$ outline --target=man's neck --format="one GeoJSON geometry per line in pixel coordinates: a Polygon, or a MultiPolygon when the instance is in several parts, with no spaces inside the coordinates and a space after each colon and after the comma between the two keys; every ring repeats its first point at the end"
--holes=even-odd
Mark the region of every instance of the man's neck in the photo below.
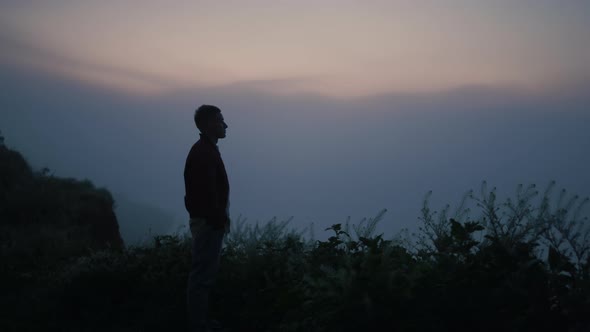
{"type": "Polygon", "coordinates": [[[207,139],[215,145],[217,145],[218,141],[218,138],[212,135],[204,134],[200,134],[207,139]]]}

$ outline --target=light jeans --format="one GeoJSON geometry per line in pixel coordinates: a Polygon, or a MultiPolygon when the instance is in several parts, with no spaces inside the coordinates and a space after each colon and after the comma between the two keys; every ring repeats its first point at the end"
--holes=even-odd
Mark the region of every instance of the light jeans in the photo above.
{"type": "Polygon", "coordinates": [[[203,219],[191,219],[189,223],[192,236],[192,257],[191,270],[188,278],[187,293],[187,304],[189,327],[190,331],[206,331],[209,296],[210,290],[215,281],[215,277],[219,267],[223,238],[225,231],[224,229],[215,230],[203,219]]]}

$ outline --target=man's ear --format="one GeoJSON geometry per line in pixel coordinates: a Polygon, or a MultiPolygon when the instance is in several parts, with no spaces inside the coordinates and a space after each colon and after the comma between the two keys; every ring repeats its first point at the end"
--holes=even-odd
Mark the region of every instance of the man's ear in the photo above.
{"type": "Polygon", "coordinates": [[[210,131],[214,124],[214,119],[211,118],[207,121],[205,129],[207,132],[210,131]]]}

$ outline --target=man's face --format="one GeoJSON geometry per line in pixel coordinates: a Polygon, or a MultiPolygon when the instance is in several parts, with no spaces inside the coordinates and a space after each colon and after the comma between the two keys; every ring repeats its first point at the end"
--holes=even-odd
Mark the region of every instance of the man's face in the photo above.
{"type": "Polygon", "coordinates": [[[219,139],[227,137],[226,136],[226,130],[228,126],[225,122],[222,114],[218,113],[213,119],[211,119],[209,128],[211,133],[217,138],[219,139]]]}

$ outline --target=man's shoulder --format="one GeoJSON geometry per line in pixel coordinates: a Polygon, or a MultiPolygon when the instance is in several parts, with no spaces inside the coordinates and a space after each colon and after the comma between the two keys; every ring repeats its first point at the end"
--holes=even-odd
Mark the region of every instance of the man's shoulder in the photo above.
{"type": "Polygon", "coordinates": [[[200,139],[192,145],[191,149],[190,149],[188,157],[190,158],[195,157],[207,157],[213,155],[215,151],[213,147],[209,144],[201,139],[200,139]]]}

